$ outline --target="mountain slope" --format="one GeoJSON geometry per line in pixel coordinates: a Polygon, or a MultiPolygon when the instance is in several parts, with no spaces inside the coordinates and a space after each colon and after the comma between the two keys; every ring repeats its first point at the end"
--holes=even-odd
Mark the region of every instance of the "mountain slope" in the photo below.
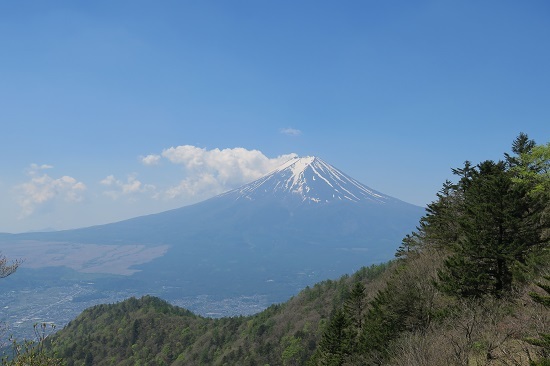
{"type": "MultiPolygon", "coordinates": [[[[406,226],[408,231],[412,230],[423,212],[423,209],[377,192],[362,184],[316,157],[294,158],[271,173],[249,184],[196,204],[165,212],[136,218],[115,223],[67,231],[19,234],[12,238],[79,242],[167,244],[181,243],[183,239],[196,237],[211,232],[228,233],[236,227],[249,231],[258,225],[269,230],[274,228],[294,234],[300,227],[302,223],[310,225],[313,230],[324,230],[323,237],[335,231],[339,234],[343,231],[349,233],[356,231],[380,232],[385,229],[377,224],[383,223],[392,229],[406,226]],[[358,224],[364,224],[366,230],[361,230],[358,224]],[[315,222],[319,217],[326,222],[315,222]]],[[[301,241],[302,237],[295,237],[295,241],[301,241]]],[[[251,230],[255,233],[260,230],[251,230]]]]}
{"type": "MultiPolygon", "coordinates": [[[[102,245],[97,250],[104,250],[104,246],[139,245],[155,248],[166,245],[166,252],[149,261],[136,261],[126,272],[138,271],[128,278],[139,291],[154,292],[168,299],[207,294],[224,298],[245,295],[266,294],[268,303],[282,301],[305,286],[326,278],[332,278],[356,270],[362,266],[387,260],[392,257],[402,238],[414,229],[424,209],[377,192],[365,186],[318,158],[307,157],[293,159],[271,173],[245,186],[196,204],[157,214],[136,218],[116,223],[68,231],[14,235],[0,240],[6,242],[35,240],[46,244],[55,242],[102,245]]],[[[107,259],[90,258],[91,263],[107,259]]],[[[100,268],[110,268],[108,262],[100,268]]]]}
{"type": "Polygon", "coordinates": [[[385,203],[395,200],[369,188],[341,172],[317,157],[293,158],[271,173],[243,187],[227,193],[237,199],[261,200],[267,197],[285,200],[292,200],[304,203],[327,203],[340,200],[347,200],[351,202],[369,202],[385,203]]]}

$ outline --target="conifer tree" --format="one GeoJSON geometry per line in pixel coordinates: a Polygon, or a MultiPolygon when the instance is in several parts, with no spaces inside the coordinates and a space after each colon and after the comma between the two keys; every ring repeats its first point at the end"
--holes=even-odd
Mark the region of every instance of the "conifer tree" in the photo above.
{"type": "Polygon", "coordinates": [[[324,333],[319,345],[320,357],[319,364],[325,366],[339,366],[343,365],[349,352],[350,340],[350,334],[349,330],[350,320],[342,309],[337,309],[332,316],[327,328],[324,333]]]}
{"type": "Polygon", "coordinates": [[[335,310],[325,331],[319,344],[318,353],[313,363],[317,365],[342,365],[356,354],[360,352],[362,332],[365,319],[366,304],[365,295],[366,287],[361,281],[357,281],[353,286],[346,299],[341,309],[335,310]]]}
{"type": "Polygon", "coordinates": [[[529,138],[527,134],[521,132],[512,144],[512,152],[516,155],[514,156],[507,153],[504,154],[506,161],[510,167],[519,166],[523,165],[521,156],[530,153],[536,145],[535,141],[529,138]]]}
{"type": "Polygon", "coordinates": [[[410,239],[418,239],[415,244],[417,248],[423,245],[429,245],[434,247],[443,248],[447,247],[456,242],[458,239],[460,231],[458,224],[458,219],[462,214],[463,193],[459,186],[447,180],[443,185],[442,189],[437,193],[437,200],[429,204],[426,209],[426,214],[421,220],[418,229],[418,233],[414,234],[410,239]],[[419,240],[422,245],[418,245],[419,240]]]}
{"type": "Polygon", "coordinates": [[[363,326],[364,319],[365,305],[365,293],[366,289],[364,284],[358,280],[353,287],[348,297],[344,303],[344,310],[351,322],[351,323],[357,332],[360,332],[363,326]]]}
{"type": "Polygon", "coordinates": [[[468,161],[462,169],[452,169],[460,178],[458,183],[450,189],[459,198],[453,202],[453,209],[441,209],[450,195],[441,195],[424,220],[425,225],[423,229],[429,239],[439,239],[448,240],[452,255],[446,260],[444,271],[440,272],[442,288],[448,292],[467,297],[478,297],[489,294],[498,296],[511,289],[514,279],[526,263],[528,256],[549,243],[550,207],[550,145],[538,146],[522,132],[512,144],[513,155],[505,154],[506,161],[485,161],[472,168],[468,161]],[[446,224],[454,225],[456,237],[441,235],[446,224]],[[450,223],[452,216],[447,214],[448,210],[457,213],[450,223]]]}
{"type": "Polygon", "coordinates": [[[502,292],[510,289],[512,284],[512,272],[515,262],[524,262],[527,248],[537,242],[536,233],[530,235],[524,227],[523,218],[529,211],[522,192],[514,188],[511,175],[507,170],[504,162],[483,161],[470,174],[467,187],[464,191],[464,213],[458,220],[461,234],[454,248],[454,254],[445,262],[446,268],[439,276],[443,281],[443,288],[449,292],[469,297],[479,297],[486,294],[500,296],[502,292]]]}

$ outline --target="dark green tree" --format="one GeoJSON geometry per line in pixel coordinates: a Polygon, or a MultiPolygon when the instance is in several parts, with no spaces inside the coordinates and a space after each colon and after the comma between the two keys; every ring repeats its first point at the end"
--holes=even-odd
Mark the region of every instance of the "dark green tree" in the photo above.
{"type": "MultiPolygon", "coordinates": [[[[498,296],[511,289],[513,282],[523,276],[522,272],[526,267],[529,256],[533,256],[546,246],[550,238],[550,145],[538,146],[522,132],[512,144],[512,154],[505,154],[506,161],[485,161],[472,168],[470,163],[466,162],[464,168],[453,169],[453,173],[460,177],[459,182],[450,190],[460,195],[460,199],[454,200],[451,211],[456,213],[453,220],[447,224],[457,229],[455,238],[450,235],[443,236],[443,240],[447,240],[452,253],[445,263],[445,268],[440,274],[442,288],[448,292],[462,296],[477,297],[489,294],[498,296]]],[[[449,195],[441,195],[434,206],[439,209],[428,214],[424,220],[424,231],[428,238],[441,238],[441,230],[452,216],[440,209],[449,195]]]]}
{"type": "MultiPolygon", "coordinates": [[[[426,214],[421,220],[418,228],[418,232],[412,235],[411,239],[417,239],[414,244],[417,250],[423,246],[427,245],[438,248],[446,248],[457,241],[460,234],[460,228],[458,224],[458,218],[462,216],[463,188],[447,180],[443,185],[442,189],[437,193],[437,200],[429,204],[426,209],[426,214]]],[[[466,165],[470,164],[466,161],[466,165]]]]}
{"type": "Polygon", "coordinates": [[[418,254],[422,247],[423,242],[421,237],[419,233],[415,232],[406,235],[403,239],[400,246],[397,250],[395,254],[396,258],[405,259],[409,257],[414,254],[418,254]]]}
{"type": "Polygon", "coordinates": [[[349,353],[356,353],[360,351],[360,341],[363,330],[366,310],[366,287],[360,280],[353,285],[348,297],[344,302],[343,307],[345,314],[349,320],[349,331],[350,335],[349,346],[349,353]]]}
{"type": "Polygon", "coordinates": [[[516,263],[524,263],[528,249],[540,242],[538,234],[532,231],[525,219],[530,213],[530,208],[525,198],[525,192],[515,186],[504,162],[495,162],[488,160],[479,164],[469,175],[467,186],[464,190],[463,214],[457,221],[460,228],[460,235],[453,249],[453,253],[445,263],[445,268],[440,274],[444,289],[448,292],[468,297],[479,297],[486,294],[500,296],[503,292],[511,289],[513,277],[513,270],[516,263]]]}
{"type": "Polygon", "coordinates": [[[366,308],[365,297],[365,293],[366,289],[364,283],[357,281],[353,286],[348,297],[344,303],[344,310],[351,322],[351,324],[359,333],[363,327],[365,308],[366,308]]]}
{"type": "Polygon", "coordinates": [[[337,309],[333,314],[327,327],[319,344],[319,357],[317,364],[325,366],[342,366],[350,352],[350,345],[352,336],[349,328],[350,324],[350,320],[346,314],[342,309],[337,309]]]}
{"type": "Polygon", "coordinates": [[[529,154],[536,145],[535,141],[529,138],[527,134],[521,132],[512,144],[512,152],[516,155],[511,155],[507,153],[504,154],[506,161],[510,167],[520,166],[524,165],[522,159],[522,155],[529,154]]]}

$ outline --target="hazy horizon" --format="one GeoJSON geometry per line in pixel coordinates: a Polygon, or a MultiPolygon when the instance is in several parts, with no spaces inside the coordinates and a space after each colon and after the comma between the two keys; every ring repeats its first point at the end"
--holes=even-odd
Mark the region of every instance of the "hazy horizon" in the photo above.
{"type": "Polygon", "coordinates": [[[292,156],[316,155],[372,189],[421,207],[432,201],[445,180],[452,178],[451,169],[465,162],[501,158],[521,131],[540,143],[548,142],[550,114],[549,25],[550,4],[541,0],[527,3],[494,1],[449,3],[437,1],[355,2],[212,2],[154,4],[145,2],[46,2],[32,1],[0,3],[0,42],[2,46],[0,100],[2,168],[0,172],[0,231],[13,233],[53,228],[58,230],[102,224],[189,205],[254,180],[292,156]]]}

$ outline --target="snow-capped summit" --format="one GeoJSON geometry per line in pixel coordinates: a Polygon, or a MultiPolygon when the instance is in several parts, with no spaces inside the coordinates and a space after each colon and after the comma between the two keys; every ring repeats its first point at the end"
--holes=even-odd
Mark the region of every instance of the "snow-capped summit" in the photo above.
{"type": "Polygon", "coordinates": [[[253,182],[228,193],[236,195],[238,200],[243,198],[254,200],[264,197],[291,199],[297,199],[304,203],[327,203],[335,201],[369,202],[385,203],[393,198],[375,191],[352,178],[317,157],[308,156],[294,158],[285,163],[277,169],[253,182]]]}

